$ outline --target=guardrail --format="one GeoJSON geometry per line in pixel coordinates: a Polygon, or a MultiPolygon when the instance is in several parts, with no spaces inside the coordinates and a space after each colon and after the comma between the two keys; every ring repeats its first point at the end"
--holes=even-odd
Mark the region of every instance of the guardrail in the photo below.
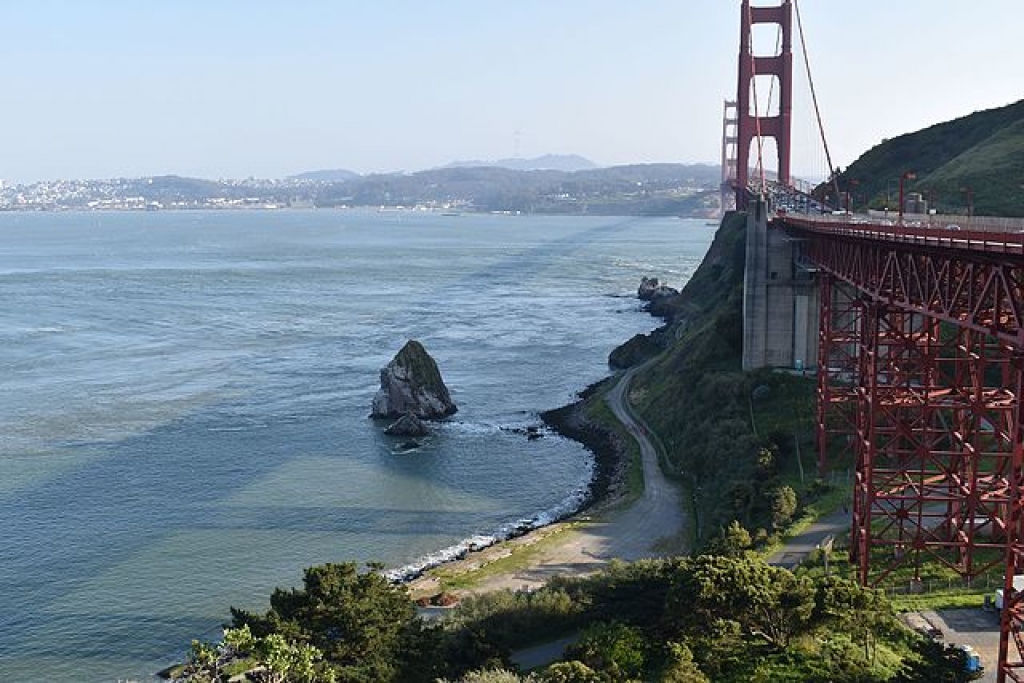
{"type": "Polygon", "coordinates": [[[773,223],[817,233],[921,246],[1018,255],[1024,255],[1024,222],[1017,219],[985,219],[994,221],[990,227],[977,224],[979,217],[972,217],[971,228],[953,222],[954,216],[929,216],[930,222],[918,220],[917,216],[904,216],[902,222],[897,218],[879,218],[868,215],[852,214],[812,216],[779,212],[773,219],[773,223]]]}
{"type": "MultiPolygon", "coordinates": [[[[1024,219],[1016,218],[987,216],[947,214],[903,214],[903,224],[919,227],[929,227],[942,228],[948,225],[955,225],[961,229],[1006,232],[1024,232],[1024,219]]],[[[887,220],[899,222],[898,215],[893,212],[870,210],[865,215],[874,222],[887,220]]]]}

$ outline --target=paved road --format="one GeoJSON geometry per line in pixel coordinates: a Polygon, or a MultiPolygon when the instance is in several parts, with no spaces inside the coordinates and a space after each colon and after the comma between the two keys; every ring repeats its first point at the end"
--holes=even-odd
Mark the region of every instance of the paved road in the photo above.
{"type": "Polygon", "coordinates": [[[644,488],[641,497],[616,517],[615,526],[624,534],[611,549],[617,552],[616,557],[629,560],[662,555],[652,547],[660,540],[685,533],[688,522],[685,515],[681,488],[678,484],[666,478],[659,464],[659,454],[650,436],[650,428],[628,407],[628,395],[634,375],[646,366],[640,366],[627,371],[608,394],[605,400],[615,416],[639,444],[644,481],[644,488]]]}
{"type": "Polygon", "coordinates": [[[943,641],[949,644],[970,645],[976,650],[985,669],[984,676],[979,680],[983,683],[994,683],[996,679],[1000,630],[998,612],[979,609],[960,608],[934,611],[926,610],[918,613],[930,623],[938,627],[943,633],[943,641]]]}
{"type": "Polygon", "coordinates": [[[573,644],[579,639],[580,633],[578,632],[568,636],[564,637],[557,640],[545,643],[511,653],[510,659],[521,671],[527,671],[550,664],[561,659],[564,655],[566,648],[573,644]]]}
{"type": "Polygon", "coordinates": [[[839,540],[845,540],[850,532],[851,516],[845,509],[841,509],[820,518],[810,525],[803,531],[785,542],[780,550],[767,558],[768,564],[792,569],[803,562],[813,550],[817,548],[830,537],[839,540]]]}

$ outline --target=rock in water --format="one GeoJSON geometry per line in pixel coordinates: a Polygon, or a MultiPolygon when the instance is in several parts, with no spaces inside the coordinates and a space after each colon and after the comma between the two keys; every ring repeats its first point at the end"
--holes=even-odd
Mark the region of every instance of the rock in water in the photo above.
{"type": "Polygon", "coordinates": [[[436,419],[454,414],[457,410],[435,362],[419,342],[410,339],[388,365],[381,370],[381,386],[373,400],[372,417],[396,417],[409,413],[421,419],[436,419]]]}
{"type": "Polygon", "coordinates": [[[652,301],[659,298],[678,295],[679,291],[666,285],[660,284],[659,279],[655,277],[650,278],[642,277],[640,285],[638,289],[637,295],[639,299],[647,301],[652,301]]]}
{"type": "Polygon", "coordinates": [[[426,426],[419,418],[412,414],[405,414],[385,429],[385,434],[396,436],[401,436],[420,437],[428,435],[429,432],[426,426]]]}

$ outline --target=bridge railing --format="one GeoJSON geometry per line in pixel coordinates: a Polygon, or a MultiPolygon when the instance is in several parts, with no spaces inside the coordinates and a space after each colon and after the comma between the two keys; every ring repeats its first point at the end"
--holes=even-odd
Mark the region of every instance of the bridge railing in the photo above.
{"type": "Polygon", "coordinates": [[[991,219],[995,223],[983,227],[977,223],[978,217],[971,217],[970,229],[958,222],[954,223],[950,215],[930,216],[931,221],[918,220],[916,216],[904,216],[902,222],[897,217],[881,218],[858,214],[824,215],[793,214],[779,212],[773,220],[777,224],[820,233],[924,246],[1006,254],[1024,254],[1024,222],[1017,219],[991,219]]]}
{"type": "MultiPolygon", "coordinates": [[[[949,214],[904,214],[903,221],[905,225],[935,227],[944,227],[950,225],[955,225],[962,229],[1004,232],[1019,232],[1024,231],[1024,219],[1016,218],[985,216],[972,216],[949,214]]],[[[895,213],[875,210],[869,210],[866,215],[873,220],[888,220],[897,221],[898,217],[895,213]]]]}

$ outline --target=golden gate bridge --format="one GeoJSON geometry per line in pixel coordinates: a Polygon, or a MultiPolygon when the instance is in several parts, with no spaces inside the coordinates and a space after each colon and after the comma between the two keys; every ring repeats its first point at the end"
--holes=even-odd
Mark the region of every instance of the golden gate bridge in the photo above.
{"type": "MultiPolygon", "coordinates": [[[[904,212],[903,183],[911,174],[901,176],[899,210],[853,213],[839,206],[842,195],[835,185],[831,204],[793,181],[791,171],[794,11],[801,45],[805,45],[797,0],[758,7],[742,0],[737,98],[725,102],[722,139],[723,201],[748,212],[744,318],[744,368],[792,364],[816,366],[818,465],[824,473],[837,452],[848,451],[854,465],[849,553],[861,584],[877,586],[899,569],[919,583],[925,562],[936,562],[960,574],[967,585],[986,572],[1002,570],[1004,602],[1001,614],[997,681],[1024,681],[1024,592],[1014,587],[1014,576],[1024,573],[1024,322],[1024,221],[993,217],[904,212]],[[775,51],[760,55],[753,53],[753,26],[770,23],[778,27],[775,51]],[[774,139],[778,165],[771,180],[765,170],[764,139],[774,139]],[[772,79],[763,105],[756,85],[762,75],[772,79]]],[[[803,49],[814,112],[831,179],[835,180],[806,53],[803,49]]]]}

